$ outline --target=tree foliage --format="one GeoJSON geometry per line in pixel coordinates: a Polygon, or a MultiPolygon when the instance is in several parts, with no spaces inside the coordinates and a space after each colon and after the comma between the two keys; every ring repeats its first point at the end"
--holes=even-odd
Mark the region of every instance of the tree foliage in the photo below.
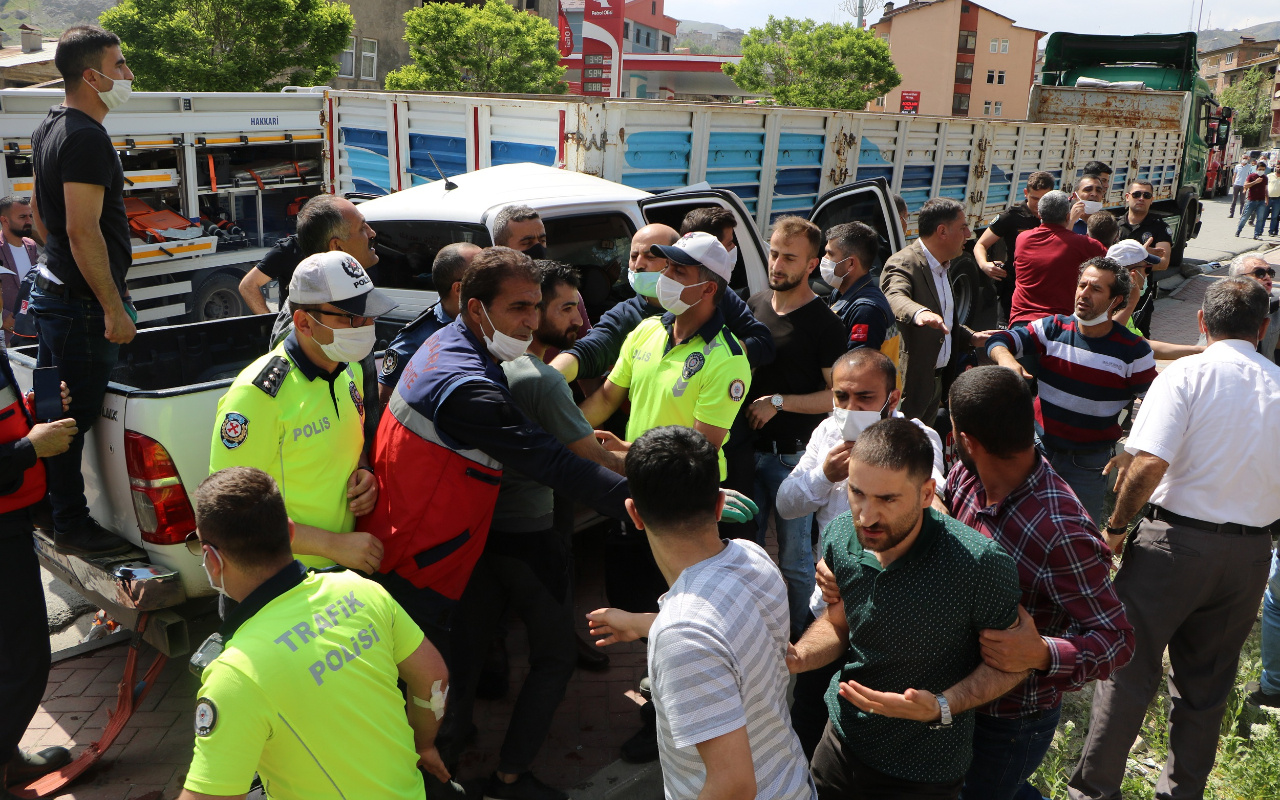
{"type": "Polygon", "coordinates": [[[780,105],[841,109],[862,109],[874,98],[885,94],[901,83],[901,77],[893,63],[888,47],[870,31],[858,29],[855,24],[817,23],[810,19],[778,18],[770,16],[764,28],[752,28],[742,41],[742,61],[737,64],[724,64],[724,72],[745,92],[769,94],[780,105]]]}
{"type": "Polygon", "coordinates": [[[1221,104],[1235,109],[1234,131],[1242,136],[1242,142],[1248,146],[1258,145],[1271,126],[1271,90],[1270,76],[1257,65],[1248,70],[1241,79],[1223,91],[1220,100],[1221,104]]]}
{"type": "Polygon", "coordinates": [[[413,63],[389,73],[386,78],[387,90],[413,90],[559,94],[568,88],[562,80],[565,70],[559,65],[558,32],[546,19],[530,14],[517,12],[503,0],[489,0],[481,7],[444,2],[428,3],[405,13],[406,34],[413,63]]]}
{"type": "Polygon", "coordinates": [[[99,24],[121,36],[123,51],[135,76],[135,89],[157,91],[260,91],[277,89],[285,84],[318,85],[326,83],[337,73],[336,55],[344,49],[355,22],[348,5],[326,0],[125,0],[102,13],[99,24]]]}

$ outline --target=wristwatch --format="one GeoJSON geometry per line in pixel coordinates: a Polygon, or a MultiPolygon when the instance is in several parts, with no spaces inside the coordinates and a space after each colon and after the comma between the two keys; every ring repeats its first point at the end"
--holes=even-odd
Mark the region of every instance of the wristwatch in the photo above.
{"type": "Polygon", "coordinates": [[[1116,536],[1122,537],[1126,535],[1127,531],[1127,527],[1123,526],[1118,527],[1114,527],[1108,524],[1105,528],[1106,535],[1115,537],[1116,536]]]}
{"type": "Polygon", "coordinates": [[[769,399],[775,411],[779,411],[783,410],[783,395],[779,393],[776,393],[769,399]]]}
{"type": "Polygon", "coordinates": [[[934,696],[939,704],[940,712],[940,720],[934,723],[929,726],[934,729],[945,729],[951,727],[953,720],[952,714],[947,699],[943,694],[939,693],[934,696]]]}

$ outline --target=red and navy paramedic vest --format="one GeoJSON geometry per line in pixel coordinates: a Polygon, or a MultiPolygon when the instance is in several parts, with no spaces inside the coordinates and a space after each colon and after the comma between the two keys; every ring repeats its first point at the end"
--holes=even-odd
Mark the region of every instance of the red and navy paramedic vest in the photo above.
{"type": "MultiPolygon", "coordinates": [[[[0,355],[3,360],[3,367],[0,371],[0,443],[10,443],[26,437],[33,427],[34,419],[26,405],[6,357],[0,355]]],[[[42,460],[37,458],[36,463],[22,473],[21,484],[8,493],[0,494],[0,514],[25,508],[41,500],[46,492],[45,468],[42,460]]],[[[0,487],[1,493],[9,487],[0,487]]]]}

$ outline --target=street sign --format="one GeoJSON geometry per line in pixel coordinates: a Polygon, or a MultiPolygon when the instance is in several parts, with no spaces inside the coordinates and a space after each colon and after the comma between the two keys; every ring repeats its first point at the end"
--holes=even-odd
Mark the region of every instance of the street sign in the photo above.
{"type": "Polygon", "coordinates": [[[901,92],[901,98],[900,113],[905,114],[918,114],[920,97],[921,93],[918,91],[907,91],[905,90],[901,92]]]}

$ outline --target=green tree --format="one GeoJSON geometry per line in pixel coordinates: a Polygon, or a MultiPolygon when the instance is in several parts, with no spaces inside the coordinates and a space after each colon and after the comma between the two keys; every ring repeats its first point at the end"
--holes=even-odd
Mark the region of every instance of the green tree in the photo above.
{"type": "Polygon", "coordinates": [[[344,49],[355,22],[348,5],[328,0],[125,0],[102,13],[99,24],[121,37],[122,49],[135,75],[135,89],[155,91],[271,91],[286,85],[320,85],[328,82],[337,72],[336,55],[344,49]]]}
{"type": "Polygon", "coordinates": [[[557,29],[544,18],[516,11],[503,0],[487,0],[484,6],[466,6],[456,3],[428,3],[405,13],[406,34],[413,63],[388,73],[385,87],[390,90],[454,91],[558,94],[566,91],[560,59],[557,29]]]}
{"type": "Polygon", "coordinates": [[[744,92],[767,93],[780,105],[841,109],[862,109],[874,98],[883,95],[901,83],[901,77],[894,65],[887,45],[868,30],[859,29],[855,24],[817,23],[810,19],[778,18],[770,16],[764,28],[752,28],[742,40],[742,61],[737,64],[725,64],[723,70],[744,92]]]}
{"type": "Polygon", "coordinates": [[[1247,146],[1257,146],[1271,127],[1270,76],[1262,71],[1257,65],[1248,70],[1241,79],[1223,91],[1220,100],[1221,104],[1235,109],[1234,132],[1241,135],[1243,143],[1247,146]]]}

